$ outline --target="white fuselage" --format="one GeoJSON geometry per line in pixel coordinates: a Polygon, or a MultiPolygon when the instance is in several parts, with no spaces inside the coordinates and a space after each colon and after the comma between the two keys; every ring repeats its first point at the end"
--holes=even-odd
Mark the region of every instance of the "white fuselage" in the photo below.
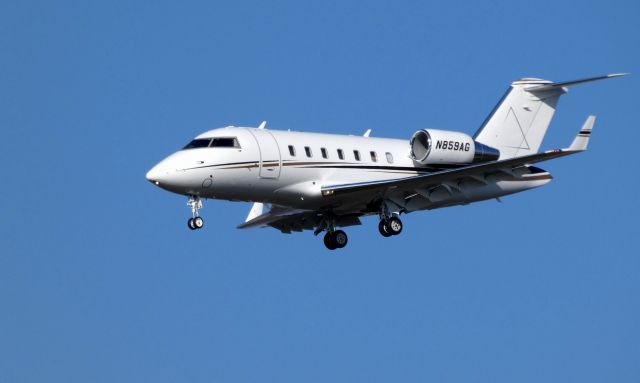
{"type": "MultiPolygon", "coordinates": [[[[174,153],[159,163],[147,173],[147,179],[165,189],[179,194],[236,201],[264,202],[301,209],[316,210],[328,209],[337,212],[349,212],[376,213],[367,205],[381,196],[354,193],[346,197],[322,196],[321,186],[409,177],[445,169],[447,165],[422,166],[411,159],[409,140],[284,131],[250,128],[227,127],[212,130],[197,136],[195,140],[218,139],[226,144],[221,146],[183,149],[174,153]],[[235,145],[226,145],[234,138],[235,145]]],[[[513,172],[500,172],[478,178],[464,180],[425,191],[429,198],[415,198],[409,194],[399,204],[407,212],[468,203],[498,197],[544,185],[552,179],[548,172],[525,167],[513,172]]]]}

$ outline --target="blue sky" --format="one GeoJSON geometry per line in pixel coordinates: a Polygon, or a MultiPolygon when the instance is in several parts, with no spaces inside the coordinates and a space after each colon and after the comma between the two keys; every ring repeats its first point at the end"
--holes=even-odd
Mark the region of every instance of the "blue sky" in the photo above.
{"type": "Polygon", "coordinates": [[[0,3],[0,152],[5,174],[0,192],[0,382],[270,382],[438,381],[445,382],[636,381],[640,375],[640,263],[637,250],[639,202],[637,89],[640,72],[640,6],[634,1],[581,2],[531,1],[441,2],[129,2],[5,2],[0,3]],[[598,116],[589,153],[543,164],[556,178],[546,187],[496,201],[405,216],[403,235],[387,239],[378,235],[375,218],[349,230],[349,247],[331,253],[309,232],[286,236],[273,229],[241,231],[234,228],[248,214],[249,204],[207,200],[203,213],[208,225],[198,233],[187,230],[187,200],[152,187],[143,176],[150,167],[200,132],[223,125],[256,125],[264,118],[270,128],[360,134],[371,127],[374,136],[408,138],[417,129],[428,127],[474,132],[513,79],[535,76],[560,81],[619,71],[635,73],[629,77],[575,87],[562,99],[543,148],[566,146],[589,113],[598,116]]]}

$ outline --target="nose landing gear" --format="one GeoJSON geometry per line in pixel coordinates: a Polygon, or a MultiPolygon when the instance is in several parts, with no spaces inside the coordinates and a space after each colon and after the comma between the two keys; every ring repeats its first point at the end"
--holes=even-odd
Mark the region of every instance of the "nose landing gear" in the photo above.
{"type": "Polygon", "coordinates": [[[203,208],[202,202],[198,196],[190,196],[187,203],[190,207],[192,212],[192,217],[188,221],[188,226],[191,230],[195,230],[200,229],[204,226],[204,222],[203,218],[199,216],[199,209],[203,208]]]}
{"type": "Polygon", "coordinates": [[[188,226],[191,230],[195,230],[200,229],[204,226],[204,220],[200,217],[196,217],[194,218],[190,218],[188,221],[188,226]]]}

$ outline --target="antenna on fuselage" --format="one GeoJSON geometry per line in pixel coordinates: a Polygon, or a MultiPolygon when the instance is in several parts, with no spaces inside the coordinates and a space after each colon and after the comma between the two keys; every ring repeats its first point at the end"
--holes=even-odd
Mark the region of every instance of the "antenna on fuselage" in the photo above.
{"type": "Polygon", "coordinates": [[[258,128],[256,129],[264,129],[266,125],[267,122],[266,121],[262,121],[258,128]]]}

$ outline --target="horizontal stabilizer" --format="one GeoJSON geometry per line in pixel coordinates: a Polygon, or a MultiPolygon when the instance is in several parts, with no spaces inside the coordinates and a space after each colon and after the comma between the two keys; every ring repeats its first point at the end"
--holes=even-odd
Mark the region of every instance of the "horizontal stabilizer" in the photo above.
{"type": "Polygon", "coordinates": [[[617,73],[615,74],[611,74],[583,79],[561,82],[552,83],[544,84],[527,88],[525,89],[529,92],[533,92],[542,91],[561,88],[580,84],[590,82],[607,79],[625,76],[630,73],[617,73]]]}
{"type": "Polygon", "coordinates": [[[587,149],[588,144],[590,136],[595,120],[595,116],[592,115],[588,117],[578,134],[576,136],[568,150],[577,151],[583,151],[587,149]]]}

